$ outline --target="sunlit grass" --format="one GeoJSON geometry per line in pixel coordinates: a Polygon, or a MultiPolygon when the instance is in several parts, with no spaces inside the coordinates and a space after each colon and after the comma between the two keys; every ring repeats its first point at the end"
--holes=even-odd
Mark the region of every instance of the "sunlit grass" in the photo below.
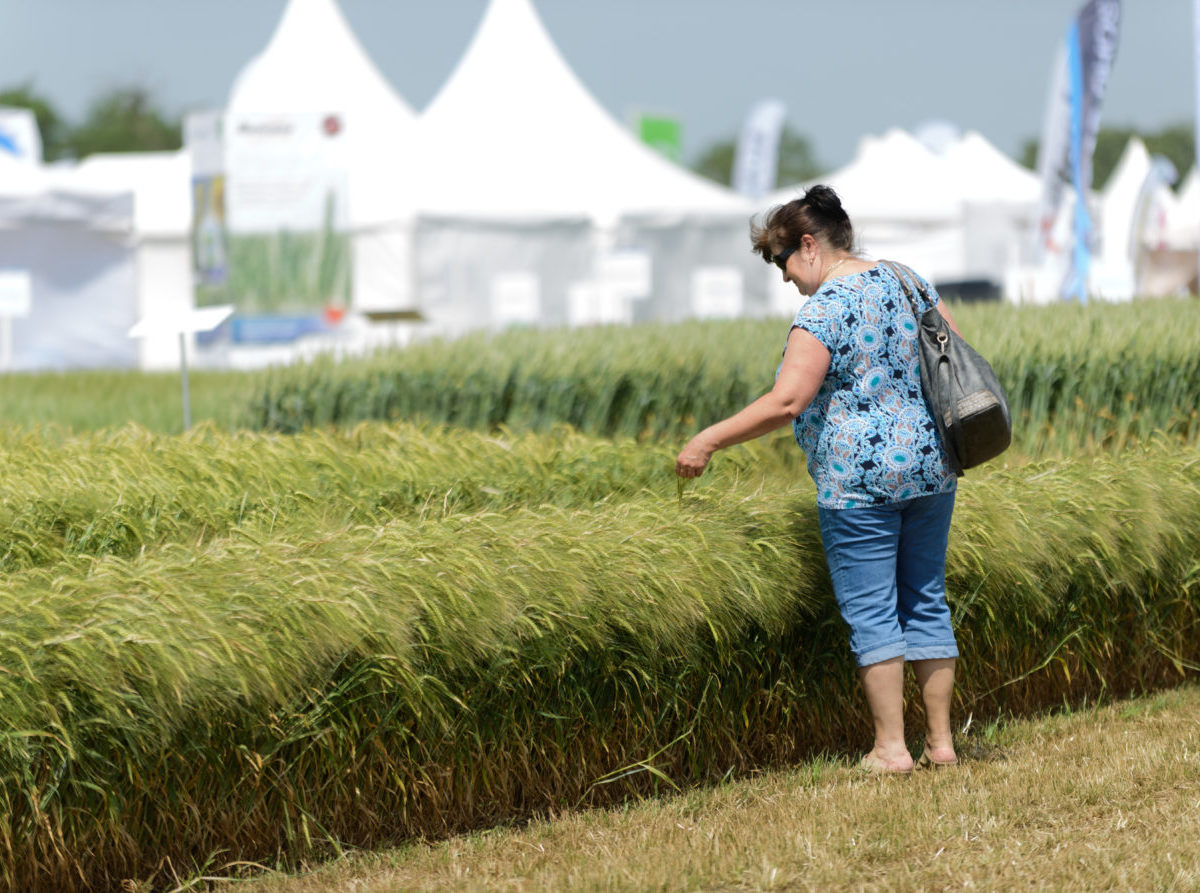
{"type": "MultiPolygon", "coordinates": [[[[177,372],[103,371],[73,371],[57,373],[0,373],[0,426],[26,428],[53,426],[67,432],[81,432],[136,424],[159,432],[174,433],[182,432],[184,419],[181,375],[177,372]]],[[[255,387],[253,373],[232,371],[191,370],[188,374],[192,422],[209,421],[226,431],[234,428],[242,414],[244,404],[255,387]]]]}

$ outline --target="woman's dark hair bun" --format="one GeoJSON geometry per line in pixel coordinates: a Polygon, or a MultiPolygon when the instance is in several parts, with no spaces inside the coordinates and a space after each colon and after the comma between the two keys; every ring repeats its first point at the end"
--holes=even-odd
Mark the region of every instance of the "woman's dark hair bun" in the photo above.
{"type": "Polygon", "coordinates": [[[775,207],[766,216],[762,225],[753,224],[751,235],[755,250],[770,264],[775,246],[798,246],[805,235],[811,235],[835,249],[854,252],[854,237],[852,224],[838,194],[829,185],[819,184],[808,189],[802,197],[775,207]]]}
{"type": "Polygon", "coordinates": [[[819,184],[806,190],[803,201],[816,211],[828,214],[842,211],[842,204],[840,198],[830,186],[819,184]]]}

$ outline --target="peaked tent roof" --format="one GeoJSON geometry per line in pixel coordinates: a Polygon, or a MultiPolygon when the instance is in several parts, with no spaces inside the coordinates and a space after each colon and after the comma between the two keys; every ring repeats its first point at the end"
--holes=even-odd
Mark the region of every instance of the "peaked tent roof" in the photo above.
{"type": "Polygon", "coordinates": [[[381,75],[353,33],[334,0],[290,0],[265,50],[246,63],[234,82],[226,109],[229,114],[282,114],[336,112],[347,114],[362,111],[379,123],[410,128],[415,121],[415,112],[381,75]]]}
{"type": "Polygon", "coordinates": [[[734,193],[687,171],[645,147],[599,105],[564,61],[529,0],[491,0],[481,23],[460,63],[419,120],[418,142],[426,160],[419,167],[422,180],[415,185],[417,209],[432,213],[493,217],[588,216],[607,220],[626,212],[684,212],[749,213],[750,205],[734,193]]]}
{"type": "Polygon", "coordinates": [[[1165,239],[1169,247],[1178,250],[1200,250],[1200,174],[1194,165],[1183,181],[1174,197],[1174,202],[1168,204],[1165,239]]]}
{"type": "Polygon", "coordinates": [[[1138,202],[1151,167],[1150,156],[1143,141],[1135,136],[1128,140],[1120,158],[1100,196],[1102,236],[1101,243],[1103,256],[1113,258],[1128,258],[1133,244],[1133,230],[1136,224],[1135,217],[1138,210],[1138,202]]]}
{"type": "Polygon", "coordinates": [[[1197,212],[1197,219],[1200,220],[1200,173],[1195,165],[1193,166],[1182,182],[1177,195],[1181,204],[1197,212]]]}
{"type": "MultiPolygon", "coordinates": [[[[836,191],[854,224],[881,221],[921,224],[948,222],[960,216],[962,199],[947,177],[943,162],[917,139],[901,129],[892,128],[881,137],[870,135],[860,140],[854,159],[847,165],[812,181],[829,185],[836,191]]],[[[776,191],[768,199],[773,203],[784,203],[799,196],[799,187],[793,186],[776,191]]]]}
{"type": "Polygon", "coordinates": [[[976,131],[969,131],[946,148],[942,156],[950,176],[955,178],[958,191],[965,202],[995,202],[1037,204],[1041,196],[1041,183],[1037,174],[1019,164],[998,149],[976,131]]]}
{"type": "MultiPolygon", "coordinates": [[[[959,217],[964,203],[1003,203],[1036,204],[1040,197],[1040,182],[1035,174],[1018,164],[976,132],[970,131],[935,152],[919,139],[895,127],[881,137],[867,136],[861,140],[853,162],[814,181],[829,184],[837,191],[853,221],[907,221],[916,224],[934,223],[959,217]]],[[[775,192],[771,198],[779,203],[797,197],[800,187],[792,187],[775,192]]]]}

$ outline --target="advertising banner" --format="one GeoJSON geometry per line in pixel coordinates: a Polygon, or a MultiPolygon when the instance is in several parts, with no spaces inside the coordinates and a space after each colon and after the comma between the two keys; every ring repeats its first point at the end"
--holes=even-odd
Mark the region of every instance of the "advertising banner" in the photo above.
{"type": "Polygon", "coordinates": [[[642,142],[673,162],[680,163],[683,156],[682,123],[676,118],[662,115],[640,114],[637,117],[637,133],[642,142]]]}
{"type": "Polygon", "coordinates": [[[294,232],[318,231],[331,223],[336,230],[346,227],[346,162],[343,156],[344,122],[338,114],[295,114],[231,116],[226,122],[225,137],[226,208],[230,230],[235,234],[248,233],[265,234],[287,229],[294,232]]]}
{"type": "Polygon", "coordinates": [[[345,118],[337,113],[231,114],[224,119],[223,179],[211,178],[207,190],[215,226],[197,217],[197,257],[215,273],[221,257],[206,234],[219,230],[226,234],[227,271],[222,287],[211,289],[210,302],[233,304],[240,315],[280,315],[318,313],[348,304],[351,287],[351,245],[348,230],[348,171],[345,118]]]}
{"type": "Polygon", "coordinates": [[[1093,246],[1093,227],[1089,198],[1092,182],[1092,160],[1099,128],[1101,103],[1115,56],[1120,12],[1119,0],[1088,0],[1070,27],[1056,62],[1038,166],[1044,183],[1041,220],[1042,250],[1048,249],[1048,235],[1060,211],[1066,181],[1073,185],[1076,196],[1073,225],[1073,242],[1069,269],[1061,290],[1062,296],[1086,301],[1088,276],[1093,246]]]}
{"type": "Polygon", "coordinates": [[[184,120],[184,141],[192,166],[193,213],[192,217],[193,263],[198,290],[198,303],[205,304],[224,299],[223,293],[218,293],[212,301],[207,299],[207,289],[225,284],[228,275],[224,164],[223,113],[217,110],[189,113],[184,120]]]}
{"type": "Polygon", "coordinates": [[[732,186],[735,191],[751,199],[759,199],[775,188],[778,168],[778,150],[786,113],[786,106],[778,100],[764,100],[754,106],[747,117],[737,144],[733,169],[732,186]]]}

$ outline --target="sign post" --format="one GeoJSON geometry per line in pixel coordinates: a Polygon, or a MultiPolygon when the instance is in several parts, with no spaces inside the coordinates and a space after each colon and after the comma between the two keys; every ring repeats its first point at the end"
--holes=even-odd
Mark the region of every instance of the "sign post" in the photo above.
{"type": "Polygon", "coordinates": [[[187,335],[214,330],[234,313],[233,305],[220,305],[192,310],[186,313],[173,316],[149,317],[142,319],[129,330],[128,337],[141,338],[154,335],[177,334],[179,338],[184,432],[191,428],[191,417],[187,357],[187,335]]]}

